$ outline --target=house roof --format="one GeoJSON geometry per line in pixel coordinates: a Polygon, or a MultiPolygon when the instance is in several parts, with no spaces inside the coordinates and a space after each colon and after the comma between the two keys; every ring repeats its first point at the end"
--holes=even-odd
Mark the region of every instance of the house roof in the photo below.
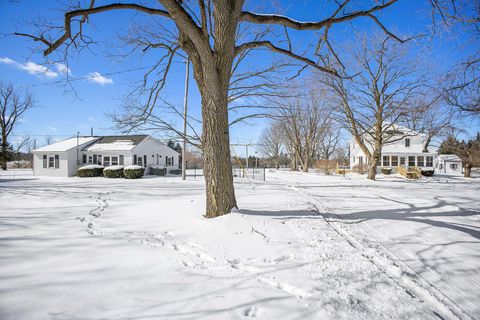
{"type": "Polygon", "coordinates": [[[76,147],[79,146],[95,141],[99,137],[92,137],[88,136],[90,137],[78,137],[78,141],[77,142],[77,137],[73,137],[68,139],[53,143],[49,145],[35,149],[33,152],[62,152],[67,151],[76,147]]]}
{"type": "Polygon", "coordinates": [[[90,151],[128,151],[132,149],[141,142],[149,136],[147,135],[130,135],[126,136],[106,136],[102,137],[92,145],[83,150],[90,151]]]}
{"type": "Polygon", "coordinates": [[[462,160],[457,155],[451,154],[439,154],[438,156],[439,160],[454,162],[461,162],[462,160]]]}

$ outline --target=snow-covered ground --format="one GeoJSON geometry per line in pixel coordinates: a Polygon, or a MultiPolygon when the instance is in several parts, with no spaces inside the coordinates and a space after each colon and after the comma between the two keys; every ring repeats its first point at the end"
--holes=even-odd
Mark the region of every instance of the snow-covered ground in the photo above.
{"type": "Polygon", "coordinates": [[[266,182],[238,180],[236,184],[237,199],[241,209],[229,215],[209,220],[203,218],[204,192],[202,179],[184,181],[175,177],[148,177],[138,180],[94,178],[35,178],[26,171],[0,173],[0,319],[241,319],[252,317],[263,319],[476,319],[480,313],[480,180],[437,176],[417,181],[408,181],[393,177],[381,177],[375,183],[357,175],[329,176],[268,170],[266,182]]]}

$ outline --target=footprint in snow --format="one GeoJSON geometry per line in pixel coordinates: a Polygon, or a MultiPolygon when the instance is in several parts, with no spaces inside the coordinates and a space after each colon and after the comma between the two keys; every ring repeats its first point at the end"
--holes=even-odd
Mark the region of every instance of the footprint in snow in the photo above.
{"type": "Polygon", "coordinates": [[[250,307],[244,310],[244,316],[249,317],[256,317],[258,313],[258,308],[254,306],[253,306],[251,307],[250,307]]]}

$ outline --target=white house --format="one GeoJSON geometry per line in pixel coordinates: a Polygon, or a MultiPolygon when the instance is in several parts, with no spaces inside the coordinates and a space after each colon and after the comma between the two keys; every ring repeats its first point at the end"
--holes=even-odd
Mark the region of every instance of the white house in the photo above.
{"type": "MultiPolygon", "coordinates": [[[[383,167],[394,168],[402,165],[409,166],[415,166],[424,169],[434,169],[434,161],[436,157],[436,152],[424,152],[424,144],[427,138],[425,134],[415,132],[404,127],[398,126],[394,126],[395,133],[389,138],[387,143],[383,146],[378,165],[381,169],[383,167]]],[[[350,144],[350,167],[361,164],[368,164],[368,159],[354,139],[350,144]]],[[[372,150],[372,144],[367,141],[367,146],[369,150],[372,150]]]]}
{"type": "Polygon", "coordinates": [[[463,168],[462,160],[456,155],[450,154],[441,154],[437,156],[435,166],[435,172],[453,175],[457,175],[462,174],[463,168]]]}
{"type": "Polygon", "coordinates": [[[74,137],[33,150],[33,167],[34,175],[39,176],[74,176],[79,167],[90,164],[99,164],[106,167],[114,165],[139,165],[145,167],[145,173],[148,174],[152,166],[166,167],[168,171],[179,168],[179,153],[152,137],[147,135],[129,135],[127,136],[74,137]]]}

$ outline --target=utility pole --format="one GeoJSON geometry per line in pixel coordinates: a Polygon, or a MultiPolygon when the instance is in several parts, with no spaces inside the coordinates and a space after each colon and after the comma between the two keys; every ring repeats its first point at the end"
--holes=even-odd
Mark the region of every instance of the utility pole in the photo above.
{"type": "Polygon", "coordinates": [[[188,90],[189,70],[189,66],[190,62],[187,58],[186,65],[185,90],[184,99],[184,111],[183,116],[184,120],[183,127],[183,138],[182,159],[182,179],[186,181],[186,145],[187,123],[187,119],[188,97],[188,90]]]}

